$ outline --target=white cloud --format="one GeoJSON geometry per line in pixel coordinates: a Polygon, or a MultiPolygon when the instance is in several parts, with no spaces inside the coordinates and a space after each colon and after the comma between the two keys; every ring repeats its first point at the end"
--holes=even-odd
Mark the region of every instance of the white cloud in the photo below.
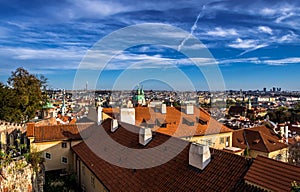
{"type": "Polygon", "coordinates": [[[221,64],[225,64],[238,63],[252,63],[257,64],[261,63],[261,60],[259,58],[255,57],[250,57],[252,58],[247,58],[231,59],[226,59],[218,61],[220,65],[221,64]]]}
{"type": "Polygon", "coordinates": [[[237,38],[234,42],[228,45],[230,47],[238,49],[242,49],[246,50],[238,55],[241,56],[245,54],[256,50],[264,47],[269,46],[269,44],[265,42],[266,43],[261,43],[257,40],[248,39],[246,40],[242,40],[241,38],[237,38]]]}
{"type": "Polygon", "coordinates": [[[80,66],[80,69],[94,69],[115,70],[132,69],[155,68],[159,69],[160,68],[172,68],[180,66],[190,66],[194,65],[198,66],[207,65],[217,65],[217,62],[212,58],[203,57],[203,58],[196,57],[194,58],[181,58],[179,59],[163,57],[162,55],[158,54],[154,55],[140,54],[136,54],[125,52],[116,55],[115,57],[111,58],[111,54],[107,54],[102,52],[103,53],[89,55],[84,59],[80,66]],[[109,60],[109,62],[105,63],[106,60],[109,60]]]}
{"type": "Polygon", "coordinates": [[[273,15],[277,12],[276,11],[275,9],[268,8],[265,8],[261,9],[260,13],[263,15],[268,16],[273,15]]]}
{"type": "Polygon", "coordinates": [[[264,60],[263,63],[270,65],[280,65],[291,64],[295,64],[300,63],[300,57],[292,57],[290,58],[281,59],[275,60],[264,60]]]}
{"type": "Polygon", "coordinates": [[[66,9],[66,13],[72,18],[89,17],[106,16],[122,12],[128,9],[125,6],[115,2],[105,1],[106,2],[101,1],[91,0],[73,0],[75,1],[70,1],[70,4],[74,6],[70,9],[66,9]]]}
{"type": "Polygon", "coordinates": [[[273,33],[272,29],[270,27],[266,26],[259,26],[258,29],[259,31],[272,35],[273,33]]]}
{"type": "Polygon", "coordinates": [[[9,21],[5,22],[10,25],[15,26],[23,30],[27,28],[27,27],[23,22],[22,24],[15,22],[9,21]]]}
{"type": "Polygon", "coordinates": [[[228,36],[236,36],[238,35],[235,29],[223,29],[219,27],[216,27],[214,31],[208,31],[207,34],[213,36],[227,37],[228,36]]]}
{"type": "Polygon", "coordinates": [[[255,40],[250,39],[246,40],[242,40],[241,38],[237,38],[234,42],[228,45],[230,47],[238,49],[248,49],[256,47],[258,44],[259,43],[255,40]]]}
{"type": "Polygon", "coordinates": [[[290,42],[291,42],[297,39],[298,36],[293,32],[291,30],[290,33],[285,35],[281,37],[277,40],[279,43],[290,42]]]}
{"type": "Polygon", "coordinates": [[[12,57],[13,59],[22,60],[46,59],[60,60],[61,59],[80,59],[85,55],[84,51],[77,49],[79,50],[73,49],[61,49],[63,48],[57,49],[44,49],[24,48],[0,48],[0,55],[4,55],[12,57]]]}
{"type": "Polygon", "coordinates": [[[249,58],[230,59],[226,59],[220,60],[217,62],[220,64],[225,64],[242,63],[247,63],[260,64],[275,65],[279,66],[280,65],[292,64],[296,64],[300,63],[300,57],[294,57],[282,59],[270,59],[254,57],[251,57],[249,58]]]}
{"type": "Polygon", "coordinates": [[[269,46],[267,43],[263,43],[263,44],[256,45],[256,46],[243,52],[238,55],[241,56],[245,54],[256,50],[261,48],[269,46]]]}
{"type": "Polygon", "coordinates": [[[293,11],[292,13],[283,13],[283,15],[282,15],[275,20],[276,23],[280,23],[284,20],[294,15],[293,11]]]}

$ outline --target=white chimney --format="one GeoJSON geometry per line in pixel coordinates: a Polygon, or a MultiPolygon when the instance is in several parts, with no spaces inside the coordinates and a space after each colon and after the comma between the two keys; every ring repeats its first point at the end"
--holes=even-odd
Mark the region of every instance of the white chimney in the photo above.
{"type": "Polygon", "coordinates": [[[189,164],[193,166],[202,170],[210,163],[211,159],[210,151],[208,146],[199,144],[197,143],[191,143],[189,153],[189,164]]]}
{"type": "Polygon", "coordinates": [[[113,119],[111,122],[111,127],[110,128],[111,132],[115,132],[119,127],[118,120],[117,119],[113,119]]]}
{"type": "Polygon", "coordinates": [[[120,121],[123,122],[130,124],[135,125],[135,108],[121,108],[120,121]]]}
{"type": "Polygon", "coordinates": [[[167,113],[166,104],[162,104],[161,107],[161,112],[162,114],[166,114],[167,113]]]}
{"type": "Polygon", "coordinates": [[[151,141],[152,137],[152,132],[150,128],[141,128],[139,132],[139,143],[145,146],[146,145],[151,141]]]}
{"type": "Polygon", "coordinates": [[[99,126],[102,122],[102,107],[100,106],[98,106],[97,115],[97,122],[99,126]]]}
{"type": "Polygon", "coordinates": [[[118,123],[117,119],[113,119],[111,122],[111,132],[115,132],[118,128],[118,123]]]}
{"type": "Polygon", "coordinates": [[[193,115],[194,113],[194,106],[191,104],[187,104],[186,107],[186,114],[189,115],[193,115]]]}

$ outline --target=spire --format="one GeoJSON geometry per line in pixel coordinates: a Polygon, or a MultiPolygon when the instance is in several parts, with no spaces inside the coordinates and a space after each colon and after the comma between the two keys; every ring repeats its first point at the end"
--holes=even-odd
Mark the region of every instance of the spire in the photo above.
{"type": "Polygon", "coordinates": [[[248,102],[248,109],[250,110],[252,107],[251,103],[251,99],[249,95],[248,102]]]}

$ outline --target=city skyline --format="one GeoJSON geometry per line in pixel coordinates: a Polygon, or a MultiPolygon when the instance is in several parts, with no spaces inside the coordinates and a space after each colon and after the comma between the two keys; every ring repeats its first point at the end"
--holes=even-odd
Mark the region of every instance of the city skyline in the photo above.
{"type": "MultiPolygon", "coordinates": [[[[24,67],[32,73],[43,74],[49,79],[49,88],[57,88],[72,89],[75,75],[80,63],[88,52],[98,41],[115,31],[129,26],[146,23],[158,23],[170,25],[184,30],[199,39],[210,52],[218,65],[224,80],[225,89],[261,90],[265,88],[280,87],[284,90],[300,90],[297,80],[300,60],[299,51],[299,34],[300,25],[296,22],[300,15],[299,2],[287,1],[242,1],[191,1],[187,2],[181,1],[175,3],[171,1],[155,1],[139,4],[129,1],[57,1],[45,2],[37,1],[25,2],[16,0],[14,1],[0,2],[1,17],[0,22],[0,81],[5,82],[12,71],[19,67],[24,67]]],[[[101,73],[102,79],[98,82],[97,89],[110,89],[114,86],[113,82],[129,67],[138,62],[150,63],[151,67],[142,72],[154,71],[162,76],[169,70],[168,66],[175,65],[192,81],[195,90],[209,90],[208,86],[205,78],[187,57],[180,53],[180,43],[177,48],[171,49],[163,46],[149,45],[141,45],[127,49],[120,53],[116,54],[109,67],[101,73]],[[154,64],[153,61],[159,61],[154,64]]],[[[155,82],[149,89],[168,87],[164,82],[159,83],[155,82]]],[[[185,90],[185,84],[179,81],[174,77],[170,79],[178,84],[179,89],[185,90]]],[[[141,74],[140,68],[133,68],[133,73],[141,74]]],[[[170,38],[176,39],[176,33],[169,33],[170,38]]],[[[160,31],[155,31],[156,35],[160,35],[160,31]]],[[[129,80],[121,83],[129,84],[129,80]]],[[[137,84],[128,86],[134,88],[137,84]]],[[[179,41],[184,42],[181,36],[179,41]]],[[[205,62],[202,67],[208,66],[205,62]]]]}

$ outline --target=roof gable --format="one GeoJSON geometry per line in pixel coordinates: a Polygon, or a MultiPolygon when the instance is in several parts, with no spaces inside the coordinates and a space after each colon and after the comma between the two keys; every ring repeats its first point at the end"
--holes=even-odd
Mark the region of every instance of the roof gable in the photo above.
{"type": "Polygon", "coordinates": [[[287,145],[278,141],[275,136],[271,134],[267,127],[262,126],[258,127],[244,129],[241,129],[233,132],[233,146],[246,149],[247,147],[251,150],[255,150],[268,153],[282,149],[287,147],[287,145]]]}
{"type": "Polygon", "coordinates": [[[200,136],[213,134],[226,133],[234,131],[233,130],[223,125],[213,118],[211,117],[209,113],[202,108],[194,107],[194,115],[188,115],[184,112],[184,108],[167,107],[167,113],[163,114],[159,111],[154,108],[142,107],[136,107],[136,125],[141,126],[152,124],[154,126],[154,130],[158,132],[172,136],[180,137],[195,136],[200,136]],[[162,126],[160,125],[165,124],[162,126]]]}

